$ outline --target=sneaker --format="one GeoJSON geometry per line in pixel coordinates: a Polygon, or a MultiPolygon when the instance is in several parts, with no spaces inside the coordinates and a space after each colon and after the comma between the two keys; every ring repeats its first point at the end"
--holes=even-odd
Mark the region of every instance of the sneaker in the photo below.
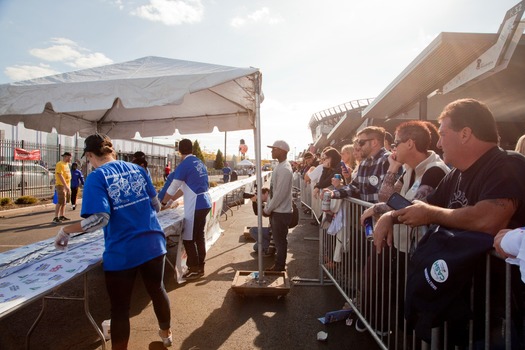
{"type": "Polygon", "coordinates": [[[70,221],[71,219],[64,216],[60,216],[58,219],[61,221],[70,221]]]}
{"type": "Polygon", "coordinates": [[[172,345],[172,333],[170,330],[169,335],[170,336],[166,337],[166,338],[161,335],[161,330],[159,330],[159,336],[161,339],[163,343],[164,347],[171,347],[172,345]]]}
{"type": "Polygon", "coordinates": [[[204,271],[195,271],[189,270],[181,277],[186,280],[192,280],[197,279],[203,276],[204,276],[204,271]]]}
{"type": "Polygon", "coordinates": [[[265,271],[270,272],[281,272],[285,271],[285,268],[280,268],[275,265],[274,265],[269,268],[265,269],[265,271]]]}
{"type": "Polygon", "coordinates": [[[75,210],[76,209],[76,205],[72,205],[72,210],[75,210]]]}
{"type": "Polygon", "coordinates": [[[57,217],[55,217],[52,221],[53,224],[60,224],[61,222],[61,220],[57,217]]]}
{"type": "Polygon", "coordinates": [[[357,319],[355,323],[355,328],[358,332],[362,333],[366,331],[367,331],[367,329],[365,325],[361,320],[362,319],[357,319]]]}

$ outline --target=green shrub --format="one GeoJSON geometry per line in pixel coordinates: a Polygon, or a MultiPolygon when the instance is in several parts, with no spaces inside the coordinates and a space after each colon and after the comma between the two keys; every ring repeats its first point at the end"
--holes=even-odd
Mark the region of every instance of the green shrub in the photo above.
{"type": "Polygon", "coordinates": [[[33,204],[38,202],[38,199],[34,197],[30,196],[23,196],[16,199],[15,204],[33,204]]]}
{"type": "Polygon", "coordinates": [[[0,205],[3,206],[11,204],[12,202],[11,198],[3,197],[5,198],[0,198],[0,205]]]}

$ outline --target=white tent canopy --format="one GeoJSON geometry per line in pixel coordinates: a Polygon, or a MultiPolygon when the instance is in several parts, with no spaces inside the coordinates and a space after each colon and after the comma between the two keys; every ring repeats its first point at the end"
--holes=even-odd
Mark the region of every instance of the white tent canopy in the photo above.
{"type": "MultiPolygon", "coordinates": [[[[261,74],[257,68],[238,68],[156,57],[146,57],[127,62],[8,84],[0,85],[0,122],[15,125],[23,121],[26,128],[50,132],[54,127],[59,134],[73,135],[77,132],[84,137],[97,132],[103,133],[114,139],[131,139],[139,132],[142,137],[173,135],[177,129],[181,133],[210,133],[216,126],[221,131],[254,129],[256,163],[261,164],[260,139],[260,105],[262,101],[261,74]]],[[[262,203],[258,199],[259,257],[259,272],[262,277],[262,203]]],[[[262,183],[261,168],[256,167],[257,183],[262,183]]],[[[257,193],[260,199],[262,186],[258,186],[257,193]]]]}
{"type": "Polygon", "coordinates": [[[245,159],[243,160],[238,163],[237,162],[237,166],[254,166],[254,164],[250,161],[247,159],[245,159]]]}
{"type": "Polygon", "coordinates": [[[77,132],[84,137],[97,131],[117,139],[131,139],[138,131],[142,137],[174,135],[176,129],[181,133],[210,133],[216,126],[221,131],[256,129],[256,94],[260,92],[260,71],[255,68],[239,68],[156,57],[144,57],[137,60],[13,83],[0,85],[0,121],[14,126],[23,121],[26,128],[49,132],[54,128],[59,134],[73,135],[77,132]]]}

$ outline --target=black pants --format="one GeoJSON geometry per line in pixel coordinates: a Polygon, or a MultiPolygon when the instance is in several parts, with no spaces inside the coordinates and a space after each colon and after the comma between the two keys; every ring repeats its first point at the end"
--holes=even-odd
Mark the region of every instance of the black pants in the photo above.
{"type": "Polygon", "coordinates": [[[206,218],[210,210],[210,208],[195,210],[194,217],[193,236],[193,240],[183,240],[184,247],[186,251],[187,257],[187,265],[191,270],[200,269],[204,269],[205,260],[206,254],[206,249],[205,234],[204,230],[206,222],[206,218]]]}
{"type": "Polygon", "coordinates": [[[113,350],[122,349],[127,349],[130,332],[129,312],[131,296],[137,273],[139,270],[146,289],[152,300],[154,311],[158,321],[159,328],[165,330],[170,328],[170,323],[171,317],[170,310],[169,299],[164,287],[163,282],[165,255],[161,255],[134,268],[120,271],[105,271],[106,286],[110,300],[111,306],[111,341],[113,350]]]}
{"type": "Polygon", "coordinates": [[[72,205],[76,205],[76,201],[79,187],[71,187],[71,203],[72,205]]]}

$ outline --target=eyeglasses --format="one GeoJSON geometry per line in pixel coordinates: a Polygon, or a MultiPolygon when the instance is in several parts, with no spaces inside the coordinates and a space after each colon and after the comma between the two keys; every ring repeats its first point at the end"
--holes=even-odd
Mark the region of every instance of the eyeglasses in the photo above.
{"type": "Polygon", "coordinates": [[[391,148],[397,148],[399,144],[404,143],[408,141],[408,139],[406,140],[394,140],[394,143],[391,144],[391,148]]]}
{"type": "Polygon", "coordinates": [[[357,143],[360,147],[364,146],[367,142],[372,140],[374,139],[362,139],[360,140],[355,141],[357,142],[357,143]]]}

